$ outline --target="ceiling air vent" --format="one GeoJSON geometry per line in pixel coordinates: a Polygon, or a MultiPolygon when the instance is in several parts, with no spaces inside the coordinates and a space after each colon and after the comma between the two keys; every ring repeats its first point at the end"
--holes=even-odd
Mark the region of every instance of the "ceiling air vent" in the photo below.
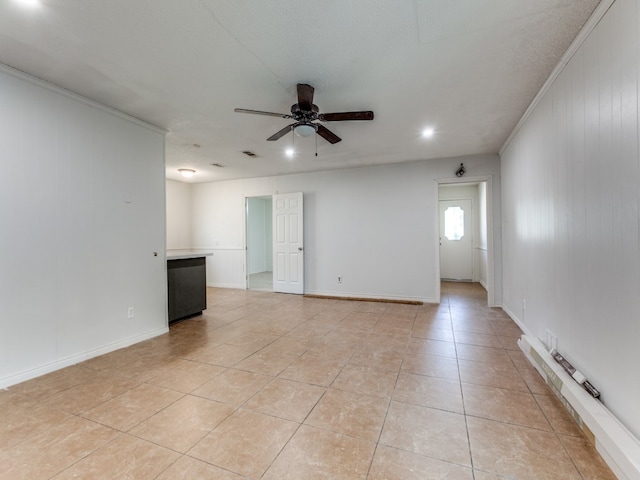
{"type": "Polygon", "coordinates": [[[257,156],[254,152],[248,151],[243,151],[242,153],[250,157],[257,157],[257,156]]]}
{"type": "Polygon", "coordinates": [[[224,168],[224,165],[217,163],[213,163],[209,165],[219,168],[224,168]]]}

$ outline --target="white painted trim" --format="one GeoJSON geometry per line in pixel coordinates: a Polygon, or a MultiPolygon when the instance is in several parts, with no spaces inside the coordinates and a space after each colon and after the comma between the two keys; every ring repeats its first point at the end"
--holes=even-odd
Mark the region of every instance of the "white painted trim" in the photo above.
{"type": "Polygon", "coordinates": [[[434,180],[440,185],[466,184],[472,185],[486,181],[492,177],[489,174],[484,176],[466,177],[462,178],[457,177],[453,178],[435,178],[434,180]]]}
{"type": "Polygon", "coordinates": [[[242,213],[243,211],[242,232],[243,246],[242,250],[244,251],[243,256],[243,285],[241,289],[248,290],[249,286],[248,275],[248,260],[249,262],[248,253],[248,241],[247,237],[248,233],[248,228],[247,224],[248,220],[248,201],[249,197],[243,194],[242,198],[243,206],[242,213]]]}
{"type": "MultiPolygon", "coordinates": [[[[487,302],[489,307],[500,307],[501,305],[497,304],[495,298],[496,285],[495,274],[495,264],[494,235],[494,213],[493,190],[493,180],[492,176],[488,176],[486,180],[485,203],[485,207],[487,238],[487,242],[486,246],[487,250],[487,302]]],[[[502,251],[500,255],[502,258],[502,251]]]]}
{"type": "Polygon", "coordinates": [[[538,104],[546,94],[574,55],[616,0],[601,0],[601,2],[575,38],[539,91],[510,134],[498,153],[501,157],[508,146],[527,120],[531,115],[538,104]]]}
{"type": "Polygon", "coordinates": [[[60,369],[77,364],[86,360],[106,354],[111,352],[158,336],[169,332],[168,326],[163,328],[154,330],[113,343],[98,348],[90,351],[74,355],[40,366],[36,368],[20,372],[0,379],[0,388],[6,388],[60,369]]]}
{"type": "Polygon", "coordinates": [[[530,335],[523,335],[518,341],[518,345],[528,359],[567,407],[583,430],[587,429],[595,439],[595,448],[619,479],[640,479],[640,440],[621,424],[613,414],[599,401],[588,394],[551,356],[540,340],[530,335]]]}
{"type": "Polygon", "coordinates": [[[524,333],[526,335],[531,335],[531,332],[529,330],[522,322],[508,307],[504,306],[501,306],[502,310],[509,316],[524,333]]]}
{"type": "MultiPolygon", "coordinates": [[[[436,235],[435,242],[435,251],[434,256],[435,260],[434,283],[436,287],[435,292],[437,301],[433,303],[441,304],[441,277],[440,273],[441,269],[440,264],[440,237],[441,233],[440,231],[439,188],[440,182],[438,179],[434,179],[436,184],[434,189],[435,193],[435,199],[434,203],[436,211],[434,218],[434,231],[436,235]]],[[[442,183],[447,183],[446,180],[442,183]]]]}
{"type": "Polygon", "coordinates": [[[386,299],[390,300],[409,301],[417,301],[425,303],[439,303],[438,299],[432,298],[391,295],[379,294],[374,295],[356,292],[332,291],[315,291],[305,291],[303,295],[315,295],[335,297],[354,298],[363,298],[375,300],[382,300],[386,299]]]}
{"type": "Polygon", "coordinates": [[[238,284],[232,283],[211,283],[207,282],[206,286],[209,287],[216,288],[237,289],[242,290],[246,290],[246,285],[243,283],[238,284]]]}
{"type": "Polygon", "coordinates": [[[4,73],[29,83],[51,91],[105,112],[143,127],[160,134],[165,135],[169,132],[164,129],[110,107],[61,87],[5,64],[0,63],[0,72],[4,73]]]}

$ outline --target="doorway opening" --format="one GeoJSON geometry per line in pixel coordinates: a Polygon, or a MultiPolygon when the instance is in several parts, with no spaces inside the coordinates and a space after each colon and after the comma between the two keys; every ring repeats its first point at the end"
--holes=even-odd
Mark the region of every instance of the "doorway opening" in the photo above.
{"type": "MultiPolygon", "coordinates": [[[[449,289],[456,290],[454,282],[479,284],[486,292],[486,301],[489,306],[494,306],[494,290],[493,247],[491,185],[491,177],[481,177],[463,180],[455,179],[438,181],[438,249],[439,259],[438,280],[447,284],[449,289]]],[[[440,299],[444,292],[441,284],[440,299]]]]}
{"type": "Polygon", "coordinates": [[[247,290],[273,291],[273,260],[272,197],[268,196],[246,197],[246,240],[247,290]]]}
{"type": "Polygon", "coordinates": [[[303,197],[303,192],[283,193],[278,193],[268,196],[245,197],[245,261],[244,266],[246,289],[285,293],[304,294],[303,197]]]}

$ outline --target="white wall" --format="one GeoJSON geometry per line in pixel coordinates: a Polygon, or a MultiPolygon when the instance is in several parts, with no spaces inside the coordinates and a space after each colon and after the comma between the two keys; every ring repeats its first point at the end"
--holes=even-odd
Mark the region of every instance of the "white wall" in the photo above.
{"type": "Polygon", "coordinates": [[[2,67],[0,73],[0,226],[0,388],[166,331],[166,305],[164,134],[108,112],[69,94],[2,67]],[[128,307],[134,307],[134,319],[127,320],[128,307]]]}
{"type": "MultiPolygon", "coordinates": [[[[211,249],[216,251],[208,264],[207,278],[210,285],[243,288],[243,205],[245,196],[259,196],[299,191],[304,192],[305,264],[305,293],[412,299],[434,302],[438,301],[439,281],[437,277],[438,231],[437,179],[452,178],[462,159],[458,158],[274,177],[196,184],[192,186],[193,224],[193,247],[211,249]],[[343,276],[343,283],[337,283],[337,275],[343,276]]],[[[493,202],[496,221],[494,248],[500,252],[500,198],[499,159],[495,154],[463,158],[468,175],[491,175],[493,179],[493,202]]],[[[501,264],[497,253],[496,283],[497,303],[501,289],[501,264]]]]}
{"type": "Polygon", "coordinates": [[[502,155],[503,215],[504,307],[532,334],[545,342],[547,329],[557,335],[558,349],[601,390],[603,402],[636,436],[640,436],[640,378],[638,371],[640,360],[640,175],[638,118],[639,6],[636,0],[617,0],[574,55],[502,155]]]}
{"type": "Polygon", "coordinates": [[[166,212],[167,236],[166,241],[167,245],[167,249],[190,249],[192,242],[191,235],[192,231],[191,218],[191,193],[190,184],[171,180],[166,180],[166,191],[167,205],[166,212]]]}

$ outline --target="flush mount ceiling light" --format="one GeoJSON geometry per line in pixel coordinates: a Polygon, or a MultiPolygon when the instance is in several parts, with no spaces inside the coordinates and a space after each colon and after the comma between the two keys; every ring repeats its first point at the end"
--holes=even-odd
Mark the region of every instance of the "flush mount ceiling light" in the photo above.
{"type": "Polygon", "coordinates": [[[178,169],[178,170],[183,177],[187,178],[191,178],[195,174],[195,170],[191,169],[186,169],[182,168],[184,169],[178,169]]]}
{"type": "Polygon", "coordinates": [[[311,124],[300,124],[295,127],[294,130],[297,135],[301,137],[308,137],[315,134],[316,132],[316,128],[311,124]]]}

